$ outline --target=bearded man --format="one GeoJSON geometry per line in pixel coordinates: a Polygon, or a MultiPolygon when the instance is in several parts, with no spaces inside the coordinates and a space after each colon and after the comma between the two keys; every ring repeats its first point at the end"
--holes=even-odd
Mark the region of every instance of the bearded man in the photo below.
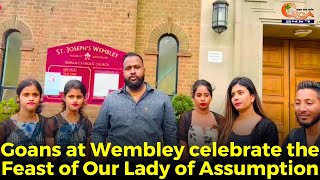
{"type": "Polygon", "coordinates": [[[308,154],[308,149],[308,148],[312,148],[319,153],[320,143],[320,121],[320,86],[319,82],[309,81],[311,80],[307,80],[299,83],[297,87],[294,107],[295,109],[295,114],[300,127],[292,130],[290,132],[286,138],[282,146],[282,154],[279,160],[283,162],[287,162],[291,159],[294,163],[320,163],[320,155],[312,155],[308,154]],[[299,150],[300,155],[296,156],[299,150]],[[305,156],[304,153],[308,155],[305,156]]]}
{"type": "MultiPolygon", "coordinates": [[[[154,88],[144,81],[145,69],[142,57],[136,53],[130,52],[125,55],[123,62],[123,74],[125,81],[125,86],[122,88],[107,95],[104,101],[99,114],[93,127],[92,137],[92,141],[96,144],[100,143],[111,142],[112,146],[118,146],[122,147],[127,146],[143,146],[143,142],[148,142],[149,146],[156,145],[158,141],[165,145],[174,146],[178,144],[177,137],[177,126],[173,107],[169,96],[154,88]]],[[[137,162],[141,162],[139,158],[128,156],[127,159],[137,162]]],[[[110,161],[118,162],[120,158],[110,157],[110,161]]]]}

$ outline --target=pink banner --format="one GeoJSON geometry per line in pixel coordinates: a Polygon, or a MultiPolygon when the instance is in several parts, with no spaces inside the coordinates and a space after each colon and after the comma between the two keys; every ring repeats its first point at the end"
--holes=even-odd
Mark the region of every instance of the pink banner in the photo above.
{"type": "MultiPolygon", "coordinates": [[[[55,102],[60,103],[63,96],[63,87],[66,82],[71,79],[79,79],[87,86],[87,104],[101,104],[108,93],[120,88],[124,85],[124,81],[122,71],[123,69],[122,62],[125,52],[118,50],[96,42],[88,40],[78,42],[60,46],[49,48],[47,54],[46,72],[49,73],[61,74],[58,79],[60,80],[59,95],[53,95],[49,93],[44,94],[44,102],[55,102]]],[[[50,92],[46,90],[46,83],[45,85],[45,92],[50,92]]],[[[45,83],[49,82],[46,79],[45,83]]]]}

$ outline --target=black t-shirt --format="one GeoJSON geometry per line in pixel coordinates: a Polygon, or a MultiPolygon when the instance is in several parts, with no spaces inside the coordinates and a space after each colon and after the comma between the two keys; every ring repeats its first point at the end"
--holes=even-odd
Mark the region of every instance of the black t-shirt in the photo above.
{"type": "MultiPolygon", "coordinates": [[[[278,132],[277,128],[274,122],[266,118],[262,118],[256,125],[252,131],[251,134],[245,135],[239,135],[233,132],[231,134],[229,139],[229,143],[234,141],[234,145],[241,146],[255,146],[257,145],[262,147],[266,142],[270,147],[271,147],[275,145],[279,145],[279,141],[278,132]]],[[[249,163],[259,164],[260,163],[262,164],[273,163],[275,162],[277,158],[275,157],[254,157],[250,156],[250,150],[247,152],[249,152],[247,157],[242,156],[240,157],[233,157],[225,158],[224,162],[225,161],[232,164],[234,163],[238,164],[249,163]]]]}
{"type": "MultiPolygon", "coordinates": [[[[303,150],[300,150],[300,154],[301,154],[298,158],[297,156],[291,157],[289,156],[287,147],[289,143],[292,143],[292,147],[293,145],[295,147],[293,151],[294,155],[296,152],[297,142],[300,142],[300,146],[304,146],[307,147],[307,143],[305,129],[305,128],[300,127],[302,128],[296,128],[291,131],[290,132],[285,139],[283,144],[282,145],[282,154],[279,160],[281,162],[286,162],[284,163],[288,164],[289,160],[293,160],[293,163],[320,163],[320,157],[319,155],[314,157],[308,156],[303,156],[302,154],[303,150]]],[[[320,138],[319,136],[314,145],[320,148],[320,138]]]]}

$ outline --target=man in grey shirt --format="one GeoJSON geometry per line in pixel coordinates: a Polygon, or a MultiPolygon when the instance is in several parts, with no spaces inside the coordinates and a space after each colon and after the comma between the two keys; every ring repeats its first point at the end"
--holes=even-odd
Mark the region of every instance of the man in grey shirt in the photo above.
{"type": "Polygon", "coordinates": [[[112,146],[127,146],[129,145],[142,147],[144,142],[148,142],[149,145],[154,146],[160,141],[164,145],[174,146],[178,144],[177,139],[177,128],[174,111],[169,96],[151,87],[148,83],[144,82],[144,78],[145,70],[142,57],[136,53],[130,52],[125,55],[123,62],[123,73],[125,81],[125,85],[122,89],[112,92],[105,98],[99,114],[93,127],[92,140],[96,145],[102,142],[111,142],[112,146]]]}

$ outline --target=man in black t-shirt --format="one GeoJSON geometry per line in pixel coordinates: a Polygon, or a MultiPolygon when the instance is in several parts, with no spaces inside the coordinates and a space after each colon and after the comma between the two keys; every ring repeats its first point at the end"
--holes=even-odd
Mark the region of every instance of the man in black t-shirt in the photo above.
{"type": "Polygon", "coordinates": [[[301,127],[293,129],[286,138],[282,146],[282,155],[280,158],[280,162],[288,162],[289,160],[293,160],[293,163],[320,163],[320,156],[316,156],[312,157],[310,155],[304,156],[303,154],[307,148],[312,146],[316,149],[319,149],[320,145],[320,121],[320,83],[308,80],[299,83],[297,87],[295,102],[294,107],[297,120],[301,127]],[[299,151],[301,155],[298,157],[296,153],[299,151]],[[289,143],[293,144],[291,147],[289,143]]]}

